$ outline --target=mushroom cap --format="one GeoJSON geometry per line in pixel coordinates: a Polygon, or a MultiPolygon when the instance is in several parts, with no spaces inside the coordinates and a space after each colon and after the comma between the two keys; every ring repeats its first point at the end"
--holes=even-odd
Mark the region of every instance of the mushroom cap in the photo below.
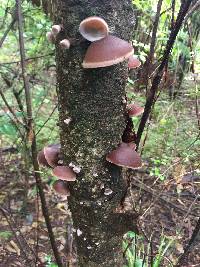
{"type": "Polygon", "coordinates": [[[59,25],[53,25],[52,28],[52,32],[54,35],[55,37],[61,30],[61,26],[59,25]]]}
{"type": "Polygon", "coordinates": [[[128,142],[130,143],[121,143],[126,145],[123,146],[128,145],[131,149],[135,150],[136,148],[136,144],[132,142],[128,142]]]}
{"type": "Polygon", "coordinates": [[[141,64],[141,63],[137,57],[138,56],[132,55],[133,56],[129,57],[128,62],[128,68],[132,69],[135,68],[139,67],[141,64]]]}
{"type": "Polygon", "coordinates": [[[139,116],[140,115],[144,112],[144,108],[139,106],[140,105],[134,104],[130,104],[127,106],[129,117],[139,116]]]}
{"type": "Polygon", "coordinates": [[[62,180],[71,181],[75,181],[76,179],[76,175],[74,171],[73,173],[73,170],[67,166],[58,166],[54,168],[52,172],[53,175],[62,180]]]}
{"type": "Polygon", "coordinates": [[[121,143],[118,148],[109,153],[106,157],[106,160],[118,166],[124,167],[132,169],[136,169],[142,166],[142,164],[141,159],[138,153],[127,143],[121,143]]]}
{"type": "Polygon", "coordinates": [[[55,38],[52,32],[47,32],[46,35],[46,37],[49,42],[54,44],[55,42],[55,38]]]}
{"type": "Polygon", "coordinates": [[[79,27],[79,31],[84,38],[92,42],[95,41],[99,40],[106,37],[108,34],[109,29],[107,24],[104,19],[101,18],[96,16],[92,16],[85,19],[81,22],[79,27]]]}
{"type": "Polygon", "coordinates": [[[108,35],[108,36],[98,41],[91,43],[86,53],[84,60],[82,64],[83,68],[94,68],[105,67],[113,65],[121,62],[127,59],[133,54],[134,50],[130,43],[117,37],[110,35],[108,35]]]}
{"type": "Polygon", "coordinates": [[[59,44],[62,49],[69,49],[70,47],[70,41],[67,39],[63,39],[62,42],[61,40],[59,44]]]}
{"type": "Polygon", "coordinates": [[[57,166],[58,164],[59,158],[60,148],[60,144],[52,144],[54,145],[50,145],[46,147],[44,147],[44,154],[45,158],[50,166],[53,167],[57,166]]]}
{"type": "Polygon", "coordinates": [[[67,186],[66,182],[65,182],[61,180],[58,180],[54,182],[53,185],[53,189],[58,193],[64,195],[70,196],[70,192],[67,186]]]}
{"type": "Polygon", "coordinates": [[[40,150],[42,151],[39,151],[37,156],[37,160],[40,166],[41,165],[45,167],[51,167],[48,163],[46,159],[44,154],[44,150],[40,150]]]}

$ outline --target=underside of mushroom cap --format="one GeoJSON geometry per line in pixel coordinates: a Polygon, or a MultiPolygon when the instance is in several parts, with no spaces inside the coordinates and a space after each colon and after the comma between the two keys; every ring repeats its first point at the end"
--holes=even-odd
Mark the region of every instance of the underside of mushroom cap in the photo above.
{"type": "Polygon", "coordinates": [[[58,193],[63,195],[70,196],[70,192],[69,190],[66,182],[61,180],[58,180],[54,182],[53,185],[53,189],[58,193]]]}
{"type": "Polygon", "coordinates": [[[125,146],[124,147],[128,145],[131,149],[135,150],[136,148],[136,144],[132,142],[126,143],[122,142],[121,146],[125,146]]]}
{"type": "Polygon", "coordinates": [[[61,148],[60,144],[52,144],[54,145],[50,145],[46,147],[44,147],[44,155],[48,163],[51,167],[53,167],[57,166],[59,160],[60,146],[61,148]]]}
{"type": "Polygon", "coordinates": [[[61,26],[59,25],[53,25],[52,28],[52,32],[54,35],[55,37],[61,30],[61,26]]]}
{"type": "Polygon", "coordinates": [[[128,62],[128,67],[131,69],[138,68],[141,64],[141,63],[137,57],[138,56],[132,55],[133,56],[129,57],[128,62]]]}
{"type": "Polygon", "coordinates": [[[106,157],[106,160],[118,166],[119,166],[132,169],[137,169],[141,167],[142,165],[141,159],[139,155],[133,148],[130,144],[126,143],[121,143],[118,148],[109,153],[106,157]]]}
{"type": "Polygon", "coordinates": [[[127,59],[133,54],[134,50],[130,43],[117,37],[110,35],[108,35],[108,36],[98,41],[91,43],[86,53],[84,60],[82,64],[83,68],[94,68],[105,67],[120,63],[127,59]]]}
{"type": "Polygon", "coordinates": [[[48,163],[46,159],[44,154],[44,150],[40,150],[42,151],[39,151],[37,156],[37,160],[40,166],[41,165],[45,167],[51,167],[48,163]]]}
{"type": "Polygon", "coordinates": [[[71,181],[75,181],[76,179],[76,174],[72,169],[67,166],[58,166],[54,168],[52,172],[53,175],[62,180],[71,181]]]}
{"type": "Polygon", "coordinates": [[[62,49],[69,49],[70,47],[70,41],[68,39],[65,39],[61,40],[59,44],[62,49]]]}
{"type": "Polygon", "coordinates": [[[101,18],[96,16],[92,16],[85,19],[81,22],[79,27],[79,31],[84,38],[92,42],[95,41],[99,40],[106,37],[108,34],[109,29],[107,24],[104,19],[101,18]]]}
{"type": "Polygon", "coordinates": [[[144,112],[144,108],[140,106],[137,104],[129,104],[127,108],[128,110],[129,117],[139,116],[140,115],[144,112]]]}

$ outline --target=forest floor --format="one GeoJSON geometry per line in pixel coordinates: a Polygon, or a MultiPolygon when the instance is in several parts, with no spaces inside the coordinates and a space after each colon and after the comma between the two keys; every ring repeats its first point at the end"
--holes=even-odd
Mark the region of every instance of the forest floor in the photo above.
{"type": "MultiPolygon", "coordinates": [[[[197,157],[190,165],[190,169],[182,163],[182,158],[175,157],[172,164],[173,168],[164,180],[159,178],[159,175],[152,175],[151,171],[155,164],[146,160],[142,169],[134,172],[128,172],[131,182],[131,192],[128,201],[128,205],[138,213],[140,214],[138,225],[140,232],[140,236],[146,237],[139,240],[137,244],[137,252],[145,251],[144,247],[148,246],[148,242],[151,242],[153,255],[155,255],[160,245],[161,239],[165,238],[165,244],[170,241],[170,245],[166,252],[164,262],[161,266],[167,267],[172,266],[183,250],[191,235],[198,217],[200,217],[200,207],[199,203],[200,199],[200,175],[194,171],[199,165],[197,157]]],[[[13,151],[8,151],[1,149],[0,156],[0,247],[0,267],[7,267],[16,266],[25,267],[34,266],[35,258],[35,254],[37,254],[40,262],[37,266],[44,267],[54,267],[50,245],[44,219],[42,215],[34,180],[32,174],[27,174],[24,170],[20,153],[13,151]],[[27,194],[27,201],[24,200],[27,194]]],[[[70,214],[67,208],[67,198],[58,196],[51,188],[51,175],[47,174],[44,183],[45,192],[51,217],[53,227],[56,237],[59,250],[62,256],[66,261],[66,248],[65,244],[67,225],[69,224],[70,214]]],[[[200,237],[198,237],[186,264],[185,267],[200,266],[200,237]]],[[[188,111],[191,103],[187,102],[188,111]]],[[[195,105],[195,99],[193,99],[193,105],[195,105]]],[[[3,142],[1,147],[5,148],[3,142]]]]}

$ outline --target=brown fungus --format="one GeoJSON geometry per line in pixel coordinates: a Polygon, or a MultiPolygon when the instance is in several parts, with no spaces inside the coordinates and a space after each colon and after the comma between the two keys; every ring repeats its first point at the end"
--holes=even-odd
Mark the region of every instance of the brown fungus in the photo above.
{"type": "Polygon", "coordinates": [[[75,181],[76,179],[76,173],[70,168],[66,166],[58,166],[54,168],[52,172],[53,175],[62,180],[71,181],[75,181]]]}
{"type": "Polygon", "coordinates": [[[84,60],[82,64],[83,68],[94,68],[105,67],[120,63],[127,59],[133,54],[134,50],[130,43],[117,37],[110,35],[108,35],[108,36],[98,41],[91,43],[86,53],[84,60]]]}
{"type": "Polygon", "coordinates": [[[121,143],[118,147],[118,148],[109,153],[106,157],[106,160],[118,166],[119,166],[132,169],[137,169],[141,167],[142,165],[141,159],[139,155],[133,148],[134,147],[135,149],[135,146],[133,146],[127,143],[121,143]]]}
{"type": "Polygon", "coordinates": [[[70,196],[70,192],[66,183],[67,182],[65,182],[62,180],[58,180],[54,182],[53,185],[53,189],[58,193],[62,195],[70,196]]]}
{"type": "Polygon", "coordinates": [[[51,167],[48,163],[46,159],[44,154],[44,150],[40,150],[42,151],[39,151],[37,156],[37,160],[40,166],[41,165],[45,167],[51,167]]]}
{"type": "Polygon", "coordinates": [[[106,37],[108,34],[109,29],[107,24],[104,19],[101,18],[96,16],[92,16],[85,19],[81,22],[79,27],[79,31],[84,38],[92,42],[95,41],[99,40],[106,37]]]}
{"type": "Polygon", "coordinates": [[[52,144],[54,145],[50,145],[46,147],[44,147],[44,155],[48,163],[51,167],[54,167],[58,165],[58,161],[60,160],[59,156],[60,152],[60,144],[52,144]]]}
{"type": "Polygon", "coordinates": [[[46,35],[47,40],[51,43],[54,44],[55,44],[55,38],[52,32],[47,32],[46,35]]]}
{"type": "Polygon", "coordinates": [[[52,28],[52,32],[55,37],[58,35],[58,34],[62,29],[61,25],[53,25],[52,28]]]}
{"type": "Polygon", "coordinates": [[[62,42],[61,40],[59,44],[61,48],[65,50],[65,49],[69,49],[70,47],[70,41],[67,39],[63,39],[62,42]]]}
{"type": "Polygon", "coordinates": [[[141,64],[141,63],[137,57],[138,56],[132,55],[133,56],[129,57],[128,62],[128,68],[131,69],[138,68],[141,64]]]}
{"type": "Polygon", "coordinates": [[[144,112],[144,108],[139,106],[140,105],[134,104],[129,104],[127,107],[128,113],[130,118],[131,117],[138,116],[142,114],[144,112]]]}

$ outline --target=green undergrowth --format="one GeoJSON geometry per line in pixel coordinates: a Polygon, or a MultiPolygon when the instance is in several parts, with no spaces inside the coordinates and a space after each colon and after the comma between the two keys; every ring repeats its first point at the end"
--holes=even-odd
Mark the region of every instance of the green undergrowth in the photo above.
{"type": "MultiPolygon", "coordinates": [[[[161,237],[160,242],[157,249],[157,253],[154,255],[152,255],[151,245],[150,242],[146,242],[143,236],[136,235],[134,232],[128,232],[124,237],[123,245],[123,249],[125,252],[126,260],[126,265],[122,266],[124,267],[159,267],[163,266],[164,259],[166,254],[170,248],[174,240],[170,240],[163,236],[161,237]]],[[[170,264],[170,262],[167,266],[170,267],[174,265],[170,264]]]]}
{"type": "MultiPolygon", "coordinates": [[[[179,161],[187,167],[191,166],[194,170],[198,168],[199,161],[200,143],[198,126],[195,103],[197,92],[195,85],[192,81],[186,81],[187,88],[183,88],[182,95],[171,101],[166,91],[161,94],[154,107],[149,122],[144,132],[140,147],[142,154],[143,161],[148,163],[150,167],[150,172],[152,176],[156,176],[162,180],[166,179],[170,173],[170,167],[174,161],[179,161]],[[146,141],[144,142],[145,137],[146,141]]],[[[145,103],[145,98],[142,92],[138,93],[128,92],[129,102],[136,102],[142,105],[145,103]]],[[[137,130],[141,117],[136,117],[132,119],[136,130],[137,130]]]]}

